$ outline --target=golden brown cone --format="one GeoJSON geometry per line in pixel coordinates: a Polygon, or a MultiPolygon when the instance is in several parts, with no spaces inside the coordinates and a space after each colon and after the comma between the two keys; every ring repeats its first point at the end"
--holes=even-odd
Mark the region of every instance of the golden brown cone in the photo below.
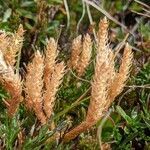
{"type": "Polygon", "coordinates": [[[44,114],[42,107],[42,100],[43,102],[42,95],[43,85],[43,81],[42,76],[43,78],[44,64],[44,59],[42,55],[41,55],[39,51],[38,50],[35,54],[35,58],[34,56],[32,63],[27,67],[27,72],[25,84],[25,91],[27,95],[26,100],[27,105],[30,109],[31,107],[30,105],[32,105],[32,109],[33,108],[37,117],[42,124],[45,124],[46,122],[46,116],[44,114]]]}
{"type": "Polygon", "coordinates": [[[84,36],[82,51],[77,65],[76,69],[79,76],[82,76],[84,74],[85,70],[89,63],[91,57],[92,47],[92,42],[89,34],[86,34],[85,38],[84,36]]]}
{"type": "Polygon", "coordinates": [[[116,75],[110,87],[109,92],[109,99],[110,103],[114,100],[116,96],[122,92],[123,88],[124,87],[127,80],[129,76],[130,69],[132,64],[133,55],[131,46],[127,43],[125,46],[125,47],[122,60],[119,70],[118,74],[117,72],[116,75]]]}
{"type": "Polygon", "coordinates": [[[101,55],[101,57],[104,56],[102,57],[106,57],[106,55],[102,54],[108,52],[109,67],[110,71],[109,69],[110,75],[108,81],[108,86],[110,86],[110,85],[113,81],[114,77],[116,73],[115,72],[115,68],[114,55],[113,51],[109,48],[108,39],[108,31],[109,23],[106,17],[104,17],[104,18],[100,20],[99,25],[99,29],[97,34],[98,40],[97,54],[101,55]]]}
{"type": "Polygon", "coordinates": [[[101,20],[100,21],[99,26],[99,30],[97,35],[98,39],[98,51],[102,51],[101,50],[106,48],[107,47],[108,39],[108,28],[109,24],[106,17],[105,17],[101,20]]]}
{"type": "Polygon", "coordinates": [[[97,122],[102,115],[103,111],[103,107],[105,103],[107,103],[108,89],[107,88],[109,84],[108,82],[110,73],[110,60],[108,60],[106,53],[108,52],[105,52],[105,54],[98,55],[97,57],[95,69],[95,73],[93,79],[92,85],[91,98],[90,103],[88,109],[86,120],[89,122],[92,121],[97,122]],[[101,56],[103,55],[106,55],[106,57],[101,56]]]}
{"type": "Polygon", "coordinates": [[[109,65],[109,77],[107,83],[108,87],[107,85],[107,91],[108,89],[107,93],[108,92],[113,82],[116,75],[115,62],[114,58],[114,54],[112,50],[110,49],[106,50],[108,51],[108,55],[109,65]]]}
{"type": "Polygon", "coordinates": [[[7,65],[5,62],[4,57],[3,59],[3,55],[0,51],[0,72],[1,76],[0,78],[1,82],[6,90],[10,93],[11,97],[11,99],[7,102],[9,102],[8,113],[8,114],[10,117],[14,115],[16,112],[19,105],[21,101],[21,99],[22,85],[21,80],[19,75],[14,73],[14,71],[12,67],[7,65]]]}
{"type": "Polygon", "coordinates": [[[55,62],[57,55],[57,44],[53,38],[50,38],[47,44],[46,49],[46,55],[44,63],[45,64],[44,71],[44,78],[45,88],[47,89],[50,83],[50,79],[53,71],[54,69],[55,62]]]}
{"type": "Polygon", "coordinates": [[[82,49],[82,46],[81,35],[80,35],[73,40],[71,51],[72,49],[71,53],[71,57],[69,63],[69,67],[73,67],[71,68],[76,69],[76,67],[78,63],[82,49]]]}
{"type": "Polygon", "coordinates": [[[22,85],[21,80],[18,74],[12,74],[13,78],[11,80],[10,78],[10,82],[6,77],[4,84],[5,89],[7,89],[7,91],[11,94],[11,98],[9,103],[8,114],[9,116],[13,116],[16,112],[18,108],[21,101],[22,85]]]}
{"type": "Polygon", "coordinates": [[[18,52],[21,50],[23,43],[23,41],[24,37],[23,39],[24,32],[23,27],[24,26],[20,25],[16,33],[14,34],[10,37],[8,39],[9,44],[6,50],[3,54],[4,54],[4,57],[6,61],[7,62],[12,66],[14,66],[15,62],[16,62],[15,57],[16,57],[18,52]]]}
{"type": "Polygon", "coordinates": [[[64,75],[64,72],[65,66],[63,62],[56,64],[55,65],[51,78],[50,83],[46,90],[44,94],[44,110],[48,118],[50,118],[53,111],[53,107],[55,102],[55,97],[58,90],[58,88],[62,82],[62,79],[64,75]]]}
{"type": "Polygon", "coordinates": [[[53,38],[50,38],[46,46],[46,54],[44,64],[45,64],[44,71],[44,87],[45,85],[44,89],[45,88],[43,100],[45,102],[43,102],[44,104],[50,100],[50,98],[49,93],[48,95],[50,88],[49,90],[50,85],[51,77],[54,70],[55,62],[56,62],[57,52],[57,44],[53,38]]]}
{"type": "Polygon", "coordinates": [[[30,94],[29,94],[31,89],[33,88],[31,87],[30,86],[33,76],[31,74],[32,70],[31,69],[33,65],[31,64],[33,63],[29,63],[27,67],[27,70],[26,79],[24,83],[25,88],[24,88],[26,96],[25,94],[25,103],[26,107],[30,110],[34,107],[32,98],[31,98],[30,94]]]}
{"type": "Polygon", "coordinates": [[[0,49],[3,54],[5,54],[6,51],[10,43],[9,42],[10,37],[9,37],[7,33],[4,32],[0,34],[0,49]]]}

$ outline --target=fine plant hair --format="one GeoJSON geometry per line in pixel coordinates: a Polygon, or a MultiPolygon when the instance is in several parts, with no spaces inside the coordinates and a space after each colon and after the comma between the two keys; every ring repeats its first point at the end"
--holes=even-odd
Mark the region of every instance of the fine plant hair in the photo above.
{"type": "Polygon", "coordinates": [[[98,34],[98,43],[95,69],[95,73],[93,77],[92,86],[91,97],[90,102],[87,113],[86,119],[81,124],[74,128],[65,135],[64,140],[67,141],[73,139],[81,133],[92,127],[94,125],[101,119],[106,111],[107,111],[111,104],[115,99],[117,95],[121,93],[122,90],[129,75],[131,65],[133,56],[131,48],[128,43],[125,46],[121,64],[119,70],[120,71],[115,71],[114,64],[114,57],[112,52],[109,47],[107,42],[108,40],[108,22],[106,18],[105,18],[100,21],[100,22],[98,34]]]}
{"type": "Polygon", "coordinates": [[[90,58],[91,58],[92,48],[92,41],[89,34],[87,34],[83,37],[83,41],[82,43],[81,35],[80,35],[73,40],[72,46],[71,57],[69,62],[69,66],[73,68],[71,69],[75,69],[79,77],[80,76],[84,75],[86,69],[89,64],[90,58]]]}

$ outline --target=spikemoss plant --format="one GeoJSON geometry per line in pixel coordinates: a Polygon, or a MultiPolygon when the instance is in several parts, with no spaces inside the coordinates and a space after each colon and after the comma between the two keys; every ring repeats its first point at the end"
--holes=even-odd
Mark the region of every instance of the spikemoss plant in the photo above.
{"type": "MultiPolygon", "coordinates": [[[[9,36],[5,33],[0,36],[0,40],[4,43],[1,47],[0,68],[1,74],[0,79],[6,90],[11,94],[11,98],[8,102],[9,104],[8,109],[8,113],[11,117],[15,114],[18,107],[22,99],[28,111],[34,110],[35,114],[42,125],[48,124],[48,122],[52,115],[54,106],[56,101],[56,94],[63,80],[63,76],[69,72],[64,62],[58,62],[57,59],[58,52],[57,51],[57,43],[52,37],[48,42],[45,51],[45,55],[39,52],[40,51],[35,52],[33,59],[27,66],[27,70],[26,75],[24,80],[21,80],[20,76],[14,67],[16,54],[20,52],[22,44],[23,38],[23,29],[21,25],[17,32],[11,36],[9,36]],[[5,43],[9,43],[6,46],[5,43]]],[[[115,99],[122,91],[129,76],[130,68],[132,64],[133,55],[131,48],[128,43],[126,43],[119,70],[115,69],[115,56],[108,43],[108,22],[106,18],[105,18],[100,21],[99,30],[97,34],[96,54],[95,69],[92,81],[91,82],[91,91],[90,102],[85,120],[79,125],[75,127],[68,132],[61,136],[56,133],[53,137],[55,139],[60,138],[64,141],[68,141],[73,139],[83,132],[89,129],[99,121],[107,111],[110,106],[115,99]]],[[[92,52],[92,41],[90,36],[86,33],[82,42],[81,36],[79,36],[73,40],[71,57],[67,64],[70,69],[75,69],[79,77],[83,76],[90,61],[92,52]]]]}

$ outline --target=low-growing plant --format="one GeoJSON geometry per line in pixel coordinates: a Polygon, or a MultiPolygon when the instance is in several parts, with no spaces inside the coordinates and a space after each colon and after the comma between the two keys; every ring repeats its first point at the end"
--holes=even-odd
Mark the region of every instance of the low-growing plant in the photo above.
{"type": "MultiPolygon", "coordinates": [[[[15,128],[19,123],[20,118],[14,117],[17,112],[20,104],[25,107],[24,112],[30,112],[34,111],[36,117],[41,124],[41,127],[31,123],[32,128],[30,127],[24,127],[20,125],[15,132],[15,136],[11,142],[12,145],[8,145],[9,149],[14,146],[17,147],[18,145],[24,149],[29,149],[37,147],[42,148],[44,142],[51,143],[57,139],[60,141],[66,142],[76,138],[80,134],[91,128],[104,116],[115,99],[122,91],[129,76],[130,69],[132,64],[133,56],[132,49],[127,42],[125,46],[119,69],[116,68],[116,58],[117,52],[113,52],[108,43],[108,22],[106,17],[100,21],[95,47],[96,53],[95,51],[96,57],[95,61],[90,62],[92,55],[92,38],[87,33],[83,38],[83,42],[80,35],[73,40],[71,57],[68,61],[67,65],[57,57],[59,53],[57,52],[58,43],[52,38],[49,39],[43,54],[38,49],[34,54],[33,58],[26,67],[26,72],[22,78],[17,67],[21,56],[19,55],[23,44],[23,37],[24,31],[22,26],[19,27],[16,33],[12,34],[5,32],[0,35],[0,39],[1,43],[0,47],[1,51],[0,60],[0,80],[5,89],[10,95],[10,99],[5,99],[5,103],[7,107],[7,112],[9,117],[8,120],[14,119],[16,123],[15,128]],[[84,77],[88,66],[92,62],[93,62],[95,70],[91,82],[91,86],[89,90],[91,89],[90,101],[85,119],[81,124],[76,127],[66,128],[67,123],[65,120],[64,125],[55,124],[55,120],[58,116],[54,114],[54,107],[57,102],[57,97],[56,95],[63,81],[63,77],[70,81],[70,70],[74,69],[79,78],[84,77]],[[27,137],[28,131],[30,129],[31,138],[27,137]],[[19,144],[15,145],[15,139],[18,139],[19,144]],[[35,139],[31,139],[33,135],[35,139]]],[[[2,133],[2,140],[7,138],[4,130],[2,133]]],[[[27,120],[34,117],[27,114],[27,120]]],[[[119,106],[118,108],[119,112],[123,112],[119,106]]],[[[76,102],[74,105],[73,106],[76,106],[76,102]]],[[[124,113],[123,117],[125,117],[124,113]]]]}

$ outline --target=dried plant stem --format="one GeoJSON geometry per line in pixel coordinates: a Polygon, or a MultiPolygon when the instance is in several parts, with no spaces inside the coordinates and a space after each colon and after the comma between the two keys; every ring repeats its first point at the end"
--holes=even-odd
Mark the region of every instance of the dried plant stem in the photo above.
{"type": "Polygon", "coordinates": [[[99,145],[101,149],[102,150],[103,150],[102,146],[103,144],[102,143],[102,139],[101,138],[103,125],[104,125],[110,115],[111,111],[108,111],[108,112],[104,118],[102,120],[99,126],[98,127],[97,133],[99,145]]]}
{"type": "Polygon", "coordinates": [[[69,29],[70,23],[70,16],[69,9],[68,5],[67,0],[62,0],[64,1],[64,5],[66,10],[67,18],[67,29],[69,29]]]}
{"type": "Polygon", "coordinates": [[[89,124],[86,122],[82,122],[81,124],[76,127],[66,134],[64,138],[65,142],[69,142],[68,141],[75,138],[76,136],[85,131],[85,129],[87,129],[93,126],[93,124],[89,124]]]}
{"type": "Polygon", "coordinates": [[[85,12],[85,4],[84,0],[82,0],[82,8],[83,6],[81,18],[79,20],[77,24],[77,29],[76,27],[77,34],[79,32],[79,28],[81,23],[84,18],[86,10],[85,12]]]}
{"type": "MultiPolygon", "coordinates": [[[[89,5],[86,3],[87,12],[90,24],[92,27],[94,24],[94,23],[91,13],[89,5]]],[[[93,27],[92,31],[93,29],[93,33],[95,41],[97,41],[97,38],[95,29],[93,27]]],[[[84,1],[86,0],[82,0],[84,1]]]]}
{"type": "Polygon", "coordinates": [[[149,9],[150,9],[150,6],[138,0],[133,0],[136,2],[140,4],[149,9]]]}
{"type": "Polygon", "coordinates": [[[130,34],[134,34],[129,31],[128,30],[126,26],[121,23],[113,17],[105,10],[104,11],[104,7],[103,9],[102,7],[97,5],[91,1],[89,0],[84,0],[87,4],[92,6],[102,13],[115,23],[119,25],[124,29],[127,30],[130,34]]]}
{"type": "Polygon", "coordinates": [[[115,50],[114,59],[115,59],[121,49],[122,49],[126,42],[129,36],[129,34],[127,34],[123,40],[124,41],[122,41],[115,47],[114,52],[115,50]]]}

